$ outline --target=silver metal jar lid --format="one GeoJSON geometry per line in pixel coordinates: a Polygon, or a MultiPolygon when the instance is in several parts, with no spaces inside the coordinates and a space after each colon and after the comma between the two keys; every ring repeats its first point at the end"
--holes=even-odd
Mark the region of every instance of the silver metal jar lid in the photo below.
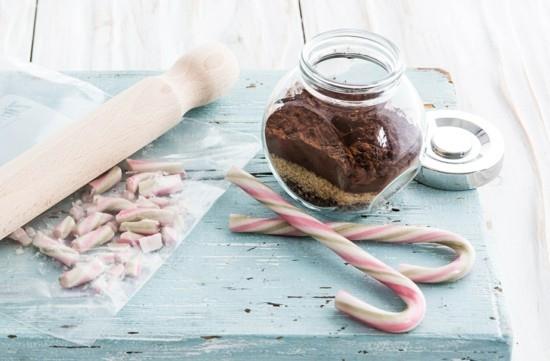
{"type": "Polygon", "coordinates": [[[469,113],[453,110],[436,110],[426,112],[426,119],[428,123],[427,141],[426,150],[421,159],[421,168],[415,179],[419,182],[435,188],[447,190],[465,190],[477,188],[493,180],[500,172],[502,165],[504,150],[504,145],[501,134],[496,128],[481,117],[469,113]]]}

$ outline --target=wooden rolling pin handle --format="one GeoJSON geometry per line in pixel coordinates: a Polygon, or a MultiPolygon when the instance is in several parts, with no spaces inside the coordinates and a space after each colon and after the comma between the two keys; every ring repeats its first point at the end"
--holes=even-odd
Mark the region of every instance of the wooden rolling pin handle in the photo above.
{"type": "Polygon", "coordinates": [[[51,136],[43,142],[33,147],[0,168],[0,239],[31,220],[93,179],[157,138],[178,123],[185,112],[192,108],[206,104],[225,93],[237,80],[239,72],[237,58],[222,44],[213,44],[195,50],[183,56],[164,74],[144,79],[114,97],[87,116],[51,136]]]}

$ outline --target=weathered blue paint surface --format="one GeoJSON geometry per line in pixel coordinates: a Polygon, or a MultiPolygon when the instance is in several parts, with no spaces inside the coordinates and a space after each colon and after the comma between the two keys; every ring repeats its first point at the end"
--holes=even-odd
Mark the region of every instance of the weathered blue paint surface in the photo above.
{"type": "MultiPolygon", "coordinates": [[[[0,319],[0,347],[2,360],[179,360],[191,358],[198,360],[423,360],[509,360],[510,334],[500,306],[501,288],[492,275],[483,232],[481,210],[476,192],[443,192],[413,183],[393,201],[391,207],[375,216],[359,219],[365,222],[395,222],[430,225],[459,232],[472,241],[478,253],[478,259],[472,274],[459,282],[443,285],[421,286],[427,298],[428,312],[421,326],[407,335],[389,335],[373,330],[346,317],[334,309],[333,296],[341,287],[377,305],[398,309],[401,303],[390,292],[350,267],[314,240],[231,234],[226,227],[228,213],[235,212],[254,215],[270,213],[233,187],[223,196],[168,262],[106,328],[101,338],[90,348],[75,346],[41,334],[7,319],[0,319]]],[[[245,72],[234,91],[219,102],[191,112],[192,116],[217,123],[224,127],[258,134],[264,106],[271,89],[281,74],[277,72],[245,72]]],[[[393,265],[403,262],[433,265],[448,261],[449,253],[434,248],[364,244],[366,248],[381,259],[393,265]]],[[[438,108],[454,106],[454,88],[443,73],[432,70],[410,70],[409,75],[425,101],[438,108]]],[[[114,94],[122,90],[149,73],[140,72],[106,73],[72,73],[114,94]]],[[[263,157],[260,153],[246,168],[279,190],[269,172],[263,157]]]]}

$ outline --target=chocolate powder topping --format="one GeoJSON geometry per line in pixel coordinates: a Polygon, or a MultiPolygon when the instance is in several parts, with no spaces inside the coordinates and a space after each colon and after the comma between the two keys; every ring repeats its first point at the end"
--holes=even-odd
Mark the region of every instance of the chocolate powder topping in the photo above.
{"type": "Polygon", "coordinates": [[[277,104],[278,108],[267,118],[265,133],[267,146],[270,153],[285,160],[296,164],[325,179],[345,192],[353,193],[380,192],[394,179],[419,158],[422,140],[420,130],[408,121],[406,117],[400,110],[393,108],[387,103],[361,107],[341,107],[320,101],[303,88],[291,92],[277,104]]]}

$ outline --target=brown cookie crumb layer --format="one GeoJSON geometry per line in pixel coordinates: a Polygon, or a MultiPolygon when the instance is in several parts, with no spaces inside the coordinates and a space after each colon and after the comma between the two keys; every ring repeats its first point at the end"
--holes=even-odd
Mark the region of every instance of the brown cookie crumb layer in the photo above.
{"type": "Polygon", "coordinates": [[[276,168],[279,175],[285,182],[285,183],[292,191],[303,199],[312,204],[323,207],[343,207],[351,209],[362,207],[369,204],[377,194],[373,192],[361,193],[350,193],[342,190],[323,178],[292,162],[287,161],[273,154],[270,155],[272,164],[276,168]]]}

